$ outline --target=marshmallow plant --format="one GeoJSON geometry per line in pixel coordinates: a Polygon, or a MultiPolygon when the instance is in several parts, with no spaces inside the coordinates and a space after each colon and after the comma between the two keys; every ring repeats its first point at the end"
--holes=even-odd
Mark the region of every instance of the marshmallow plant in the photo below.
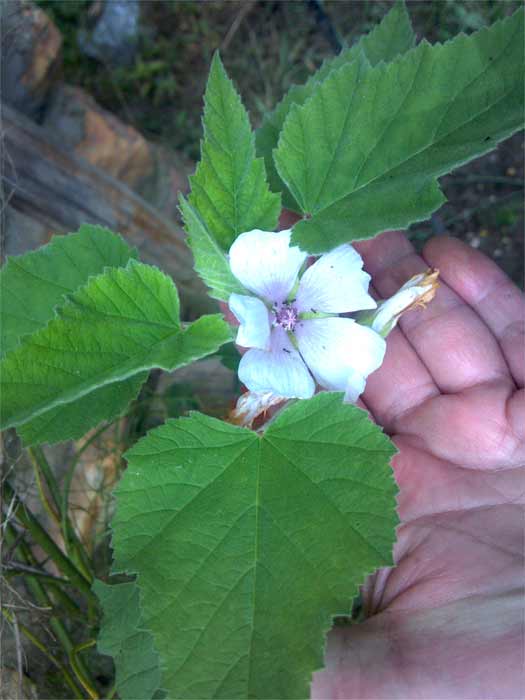
{"type": "Polygon", "coordinates": [[[325,639],[335,616],[351,616],[352,602],[367,574],[391,564],[396,524],[396,487],[389,464],[395,447],[357,403],[369,376],[381,366],[390,332],[403,312],[431,302],[437,285],[435,270],[409,280],[390,300],[377,300],[353,242],[428,218],[444,201],[437,178],[486,151],[521,127],[523,111],[523,11],[468,36],[461,35],[444,44],[416,43],[404,4],[398,2],[372,32],[322,66],[303,86],[294,86],[253,134],[247,114],[217,54],[213,60],[205,96],[201,158],[191,182],[191,193],[179,201],[197,272],[228,315],[212,314],[188,324],[180,322],[177,289],[161,270],[143,263],[119,235],[89,225],[38,250],[8,261],[2,271],[2,427],[15,427],[26,447],[78,438],[100,423],[122,415],[153,368],[171,371],[215,352],[234,338],[242,352],[237,374],[245,388],[233,413],[222,421],[195,411],[150,431],[126,452],[127,468],[115,490],[116,510],[112,520],[113,574],[126,575],[126,582],[109,577],[93,585],[103,610],[98,650],[114,657],[119,698],[307,698],[313,671],[322,667],[325,639]],[[298,221],[289,231],[277,229],[282,207],[296,212],[298,221]]]}

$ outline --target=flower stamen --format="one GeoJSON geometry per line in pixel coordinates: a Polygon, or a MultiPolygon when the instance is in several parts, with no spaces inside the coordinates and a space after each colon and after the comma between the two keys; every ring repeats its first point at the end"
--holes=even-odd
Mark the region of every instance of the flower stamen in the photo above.
{"type": "Polygon", "coordinates": [[[286,302],[278,306],[274,306],[275,319],[274,324],[283,328],[285,331],[290,332],[294,330],[298,319],[298,313],[295,307],[291,304],[286,302]]]}

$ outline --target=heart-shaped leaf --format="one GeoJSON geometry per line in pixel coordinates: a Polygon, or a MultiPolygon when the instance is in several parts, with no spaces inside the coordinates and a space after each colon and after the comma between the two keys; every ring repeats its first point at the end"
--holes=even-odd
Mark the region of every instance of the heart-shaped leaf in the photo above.
{"type": "Polygon", "coordinates": [[[163,670],[161,683],[170,698],[307,698],[312,671],[322,666],[325,635],[335,614],[348,614],[359,584],[377,567],[392,564],[391,552],[395,534],[395,486],[389,462],[395,448],[363,410],[342,403],[342,395],[325,393],[287,407],[269,426],[263,435],[198,414],[172,421],[153,431],[126,454],[129,466],[116,490],[117,512],[113,523],[114,571],[138,574],[144,626],[152,632],[163,670]]]}

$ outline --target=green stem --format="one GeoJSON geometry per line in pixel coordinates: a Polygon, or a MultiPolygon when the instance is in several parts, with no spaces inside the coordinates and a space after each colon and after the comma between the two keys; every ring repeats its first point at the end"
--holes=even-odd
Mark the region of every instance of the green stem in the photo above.
{"type": "MultiPolygon", "coordinates": [[[[48,649],[25,625],[18,623],[18,627],[20,631],[62,674],[67,684],[74,694],[76,698],[82,699],[83,696],[76,685],[73,678],[68,669],[49,652],[48,649]]],[[[13,623],[13,616],[4,606],[1,610],[3,615],[8,622],[13,623]]]]}
{"type": "Polygon", "coordinates": [[[59,485],[43,451],[40,447],[27,448],[33,466],[36,480],[41,500],[49,515],[57,524],[61,528],[67,554],[70,555],[72,549],[76,557],[76,563],[87,580],[91,582],[94,578],[91,567],[83,546],[76,534],[68,515],[69,484],[64,500],[61,498],[59,485]],[[54,502],[54,509],[49,503],[45,495],[41,480],[41,473],[54,502]]]}
{"type": "MultiPolygon", "coordinates": [[[[45,590],[37,579],[33,576],[27,576],[25,580],[27,587],[39,607],[52,608],[50,600],[45,590]]],[[[59,619],[54,615],[50,617],[49,624],[53,632],[67,655],[69,656],[69,652],[73,645],[66,630],[59,619]]],[[[32,565],[32,558],[30,550],[26,543],[22,541],[17,544],[16,548],[22,560],[28,565],[32,565]]],[[[69,687],[73,690],[76,698],[83,698],[82,694],[68,670],[64,668],[64,678],[69,687]]],[[[11,527],[6,527],[4,530],[7,542],[15,542],[15,534],[11,532],[11,527]]]]}
{"type": "Polygon", "coordinates": [[[46,484],[52,497],[56,511],[60,517],[60,489],[50,466],[41,447],[37,446],[28,448],[28,452],[36,475],[38,476],[41,471],[46,484]]]}
{"type": "Polygon", "coordinates": [[[114,684],[112,688],[111,687],[108,693],[107,692],[107,696],[106,700],[113,700],[114,696],[115,697],[117,690],[116,684],[114,684]]]}
{"type": "Polygon", "coordinates": [[[86,678],[84,674],[84,668],[78,655],[82,651],[95,645],[95,640],[89,640],[89,641],[81,644],[71,649],[69,656],[71,666],[72,666],[79,681],[92,700],[99,700],[100,696],[94,687],[90,679],[86,678]]]}
{"type": "Polygon", "coordinates": [[[15,562],[13,563],[9,563],[4,565],[3,573],[6,578],[11,578],[17,576],[33,575],[48,583],[54,584],[59,583],[70,585],[69,579],[55,576],[49,573],[42,571],[35,567],[28,566],[19,562],[15,562]]]}
{"type": "Polygon", "coordinates": [[[326,318],[337,317],[337,314],[322,312],[317,312],[313,311],[311,312],[303,312],[298,314],[299,320],[304,320],[321,319],[326,318]]]}
{"type": "MultiPolygon", "coordinates": [[[[18,502],[15,509],[16,516],[24,526],[28,529],[36,543],[40,545],[52,559],[65,576],[67,576],[70,582],[74,585],[90,600],[97,601],[96,597],[91,590],[91,586],[90,581],[86,578],[82,574],[68,557],[60,549],[34,516],[28,511],[23,503],[18,498],[18,502]]],[[[10,485],[6,483],[5,488],[8,498],[12,498],[15,494],[10,485]]]]}
{"type": "Polygon", "coordinates": [[[69,615],[86,622],[85,613],[80,607],[61,587],[54,582],[50,582],[49,585],[51,589],[51,594],[61,609],[68,613],[69,615]]]}
{"type": "Polygon", "coordinates": [[[77,603],[60,587],[64,585],[71,586],[71,582],[68,579],[55,576],[36,567],[32,566],[28,566],[19,562],[6,564],[4,567],[4,576],[8,579],[17,576],[25,576],[30,575],[35,577],[51,588],[53,592],[53,597],[56,598],[60,606],[71,615],[81,620],[85,621],[85,614],[77,603]]]}
{"type": "MultiPolygon", "coordinates": [[[[73,527],[68,517],[68,512],[69,498],[72,480],[77,466],[82,455],[85,451],[102,433],[108,429],[107,423],[97,430],[82,446],[77,452],[72,462],[64,479],[64,488],[62,496],[62,506],[61,510],[62,520],[62,529],[67,552],[72,544],[70,537],[73,536],[78,540],[73,527]]],[[[94,578],[90,570],[88,578],[94,578]]]]}

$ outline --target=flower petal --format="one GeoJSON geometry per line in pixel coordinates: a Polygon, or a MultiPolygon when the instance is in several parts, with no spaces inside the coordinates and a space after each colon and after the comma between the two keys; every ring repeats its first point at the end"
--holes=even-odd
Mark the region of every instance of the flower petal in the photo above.
{"type": "Polygon", "coordinates": [[[255,349],[249,350],[241,359],[238,372],[239,378],[247,387],[251,391],[259,393],[270,392],[279,396],[289,398],[308,398],[313,395],[315,388],[315,383],[302,359],[291,343],[285,331],[278,327],[271,330],[270,351],[255,349]]]}
{"type": "Polygon", "coordinates": [[[228,417],[228,421],[236,425],[244,427],[251,427],[256,419],[262,414],[266,412],[273,407],[283,402],[283,397],[277,396],[271,392],[259,393],[248,391],[239,396],[235,409],[231,411],[228,417]]]}
{"type": "Polygon", "coordinates": [[[349,400],[355,401],[364,389],[366,377],[381,365],[385,353],[386,345],[385,340],[372,329],[358,324],[353,319],[341,318],[326,318],[303,321],[296,326],[295,333],[301,355],[319,384],[327,389],[347,392],[349,400]]]}
{"type": "Polygon", "coordinates": [[[342,313],[375,308],[377,304],[368,293],[370,276],[362,270],[363,260],[351,245],[343,244],[330,252],[320,257],[302,276],[296,297],[296,304],[299,311],[304,312],[318,311],[330,313],[342,313]]]}
{"type": "Polygon", "coordinates": [[[273,304],[283,302],[295,284],[299,270],[307,255],[295,246],[290,246],[290,229],[278,232],[267,232],[256,229],[240,235],[231,246],[229,254],[230,266],[233,274],[247,289],[262,297],[273,304]]]}
{"type": "Polygon", "coordinates": [[[245,295],[232,294],[229,299],[229,307],[237,319],[240,323],[236,340],[237,344],[243,347],[269,349],[270,329],[270,319],[268,310],[264,303],[258,298],[245,295]]]}

